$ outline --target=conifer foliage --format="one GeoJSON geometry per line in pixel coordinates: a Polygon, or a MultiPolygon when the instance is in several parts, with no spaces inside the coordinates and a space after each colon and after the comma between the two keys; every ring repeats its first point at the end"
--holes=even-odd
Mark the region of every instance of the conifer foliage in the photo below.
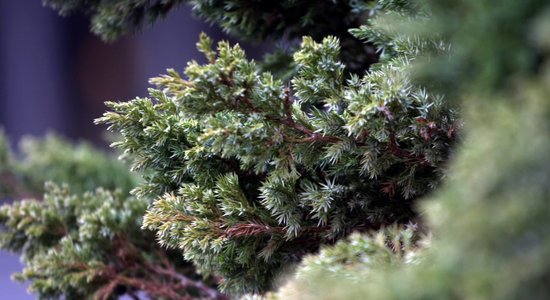
{"type": "Polygon", "coordinates": [[[141,217],[147,206],[147,202],[100,189],[82,194],[70,194],[68,189],[54,185],[47,185],[43,200],[25,200],[0,208],[0,223],[10,229],[0,234],[0,244],[2,248],[23,253],[24,261],[28,264],[21,273],[15,275],[15,279],[21,281],[32,281],[29,289],[43,299],[59,298],[74,299],[92,298],[97,299],[112,299],[119,295],[135,296],[139,291],[154,298],[185,299],[189,296],[216,298],[221,297],[215,289],[202,282],[184,275],[193,274],[193,267],[155,245],[153,236],[140,230],[141,217]]]}
{"type": "Polygon", "coordinates": [[[39,139],[31,137],[24,137],[20,142],[17,148],[17,155],[12,152],[8,139],[0,128],[0,199],[35,198],[40,198],[44,191],[44,183],[50,181],[59,185],[64,184],[69,184],[73,193],[82,193],[86,191],[92,191],[99,187],[109,190],[119,190],[126,194],[139,183],[139,175],[130,173],[126,164],[116,160],[111,156],[102,151],[96,149],[90,144],[81,141],[74,145],[67,140],[53,134],[48,134],[45,138],[39,139]]]}
{"type": "MultiPolygon", "coordinates": [[[[389,224],[411,222],[416,216],[413,210],[414,200],[430,191],[439,182],[459,125],[454,112],[445,105],[442,98],[411,84],[408,75],[409,62],[420,48],[434,43],[405,40],[386,32],[370,33],[381,46],[392,42],[393,51],[362,78],[345,72],[345,65],[338,60],[340,48],[338,39],[330,36],[319,42],[305,36],[294,58],[298,74],[287,83],[276,79],[269,73],[260,73],[254,61],[248,61],[240,48],[221,41],[213,51],[210,39],[202,34],[197,48],[209,59],[206,65],[190,62],[183,77],[171,69],[168,74],[151,80],[157,87],[150,90],[151,97],[123,103],[108,102],[110,109],[98,122],[109,124],[109,129],[121,133],[124,139],[114,144],[135,158],[133,169],[152,170],[143,186],[137,189],[137,195],[156,197],[144,220],[144,227],[156,231],[161,244],[169,248],[182,249],[185,259],[194,262],[202,273],[216,272],[224,278],[222,289],[235,292],[260,292],[267,289],[277,273],[306,254],[316,251],[321,244],[329,244],[353,231],[373,230],[389,224]]],[[[368,26],[358,32],[368,37],[368,26]]]]}
{"type": "Polygon", "coordinates": [[[121,294],[159,299],[224,298],[221,292],[237,295],[274,290],[277,276],[293,269],[305,257],[305,268],[297,274],[306,274],[329,268],[336,271],[331,278],[346,278],[356,282],[375,269],[421,263],[429,237],[419,238],[425,229],[419,225],[418,201],[438,187],[447,170],[461,125],[455,108],[448,104],[445,97],[413,82],[414,63],[420,55],[440,56],[450,52],[449,41],[437,35],[416,34],[394,25],[405,21],[426,25],[430,10],[403,0],[357,1],[245,1],[118,0],[114,1],[43,0],[62,14],[82,11],[92,16],[92,30],[107,40],[156,20],[181,3],[189,2],[198,16],[221,25],[226,31],[250,39],[285,38],[302,40],[289,55],[271,55],[265,65],[248,59],[240,47],[223,41],[216,44],[202,33],[196,47],[205,55],[207,63],[190,62],[182,74],[174,70],[151,80],[150,96],[125,102],[107,102],[108,112],[95,121],[120,135],[114,145],[144,179],[139,182],[127,172],[112,171],[120,176],[105,177],[111,160],[107,158],[99,165],[90,164],[95,153],[89,148],[58,151],[69,146],[52,140],[30,146],[29,168],[22,168],[0,141],[0,173],[21,179],[34,166],[42,166],[42,177],[21,182],[27,186],[36,186],[36,182],[51,180],[60,184],[48,184],[42,201],[26,200],[0,208],[0,247],[22,253],[27,266],[16,278],[31,281],[31,290],[43,298],[113,298],[121,294]],[[66,175],[80,169],[85,176],[74,178],[66,175]],[[268,66],[280,66],[272,75],[268,66]],[[131,196],[126,192],[135,186],[131,196]]]}
{"type": "MultiPolygon", "coordinates": [[[[338,262],[316,268],[315,262],[323,257],[307,260],[299,269],[300,277],[296,277],[269,299],[548,299],[550,295],[550,265],[548,258],[550,251],[550,191],[548,183],[550,179],[550,107],[549,103],[550,65],[550,4],[546,1],[503,1],[495,8],[492,1],[476,0],[444,1],[428,1],[433,14],[428,24],[432,30],[428,33],[442,36],[453,45],[452,50],[444,56],[423,65],[418,72],[438,85],[447,94],[449,101],[462,103],[467,135],[450,168],[450,180],[430,201],[423,202],[422,208],[429,222],[429,226],[435,233],[430,246],[414,264],[372,265],[369,260],[353,262],[354,253],[336,252],[341,246],[324,251],[334,253],[338,262]],[[326,273],[343,266],[352,273],[346,276],[328,277],[326,273]],[[360,281],[347,280],[355,276],[362,276],[360,281]]],[[[353,240],[346,249],[354,249],[353,240]]],[[[419,24],[408,24],[413,28],[419,24]]]]}
{"type": "Polygon", "coordinates": [[[26,199],[0,206],[0,248],[20,254],[25,265],[22,272],[13,275],[15,280],[30,281],[29,290],[41,299],[114,299],[121,294],[134,297],[146,295],[152,298],[183,299],[190,297],[224,299],[223,295],[216,291],[214,279],[200,279],[191,263],[182,262],[180,254],[167,251],[156,244],[153,233],[141,230],[142,217],[149,203],[148,199],[128,196],[128,191],[139,183],[136,174],[131,174],[125,164],[85,143],[74,145],[52,134],[43,139],[25,138],[21,145],[23,156],[19,159],[11,152],[5,136],[0,135],[0,169],[2,198],[11,199],[22,197],[26,199]],[[36,185],[41,180],[42,186],[36,185]],[[44,186],[46,178],[49,182],[44,186]]]}

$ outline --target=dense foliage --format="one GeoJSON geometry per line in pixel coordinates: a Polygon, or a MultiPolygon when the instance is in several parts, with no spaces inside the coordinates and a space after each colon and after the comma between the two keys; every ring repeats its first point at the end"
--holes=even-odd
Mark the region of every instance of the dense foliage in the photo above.
{"type": "Polygon", "coordinates": [[[414,54],[429,43],[392,37],[389,32],[371,32],[366,27],[357,30],[357,35],[378,37],[372,40],[381,46],[391,43],[392,49],[362,78],[344,72],[345,65],[338,60],[340,46],[337,38],[329,37],[318,43],[306,36],[293,59],[299,70],[289,83],[274,79],[270,73],[259,73],[254,62],[248,61],[239,47],[220,42],[216,51],[211,50],[211,41],[203,35],[197,46],[210,61],[204,66],[192,61],[185,71],[185,80],[176,72],[151,80],[158,88],[150,90],[151,99],[139,98],[129,102],[107,104],[112,109],[98,122],[110,124],[109,128],[122,134],[123,140],[114,144],[135,158],[133,168],[152,170],[144,185],[136,190],[138,195],[157,197],[145,217],[144,227],[157,231],[160,243],[170,248],[177,248],[204,273],[215,272],[224,278],[222,288],[238,292],[259,292],[269,288],[274,276],[323,244],[329,244],[353,231],[373,230],[388,224],[410,222],[416,215],[413,210],[414,200],[430,191],[440,179],[459,125],[452,110],[445,106],[443,100],[410,83],[407,67],[414,54]]]}
{"type": "Polygon", "coordinates": [[[103,151],[98,150],[83,141],[73,146],[69,141],[51,134],[42,139],[38,139],[30,137],[23,138],[19,144],[17,156],[13,153],[7,138],[0,130],[0,198],[12,199],[23,197],[31,197],[40,198],[44,190],[44,182],[49,181],[59,184],[64,183],[70,185],[73,192],[79,193],[95,190],[98,186],[110,190],[119,189],[126,194],[139,183],[139,176],[129,172],[126,164],[114,159],[103,151]]]}
{"type": "Polygon", "coordinates": [[[107,103],[109,111],[99,120],[121,136],[114,144],[144,177],[140,183],[124,174],[130,181],[99,181],[108,160],[88,175],[66,177],[80,168],[94,170],[92,149],[61,151],[67,144],[49,141],[28,145],[28,168],[17,161],[0,138],[0,173],[32,186],[45,179],[69,182],[78,192],[72,195],[63,187],[49,184],[43,201],[27,200],[0,208],[0,247],[22,252],[28,266],[17,278],[31,281],[31,289],[42,297],[80,297],[113,298],[124,293],[130,296],[175,299],[190,297],[224,298],[215,288],[252,299],[546,299],[550,294],[550,235],[550,159],[550,107],[548,100],[550,81],[550,5],[543,0],[504,1],[497,6],[488,0],[364,1],[169,1],[122,0],[112,1],[45,0],[63,14],[81,10],[92,16],[93,30],[109,39],[157,19],[182,2],[191,3],[196,14],[220,25],[228,32],[250,39],[301,38],[301,43],[287,53],[275,52],[261,64],[247,59],[240,46],[221,41],[214,50],[210,39],[202,34],[197,45],[208,63],[190,62],[182,74],[173,70],[151,81],[150,97],[107,103]],[[455,114],[460,105],[466,133],[457,153],[453,150],[462,124],[455,114]],[[101,185],[123,188],[123,192],[89,191],[101,185]],[[37,177],[24,177],[32,169],[42,170],[37,177]],[[213,280],[201,281],[194,269],[204,276],[213,275],[213,280]],[[126,194],[127,188],[135,186],[132,197],[126,194]]]}
{"type": "Polygon", "coordinates": [[[91,30],[95,33],[101,35],[104,40],[112,40],[123,33],[135,28],[140,28],[145,25],[149,24],[166,15],[168,11],[184,1],[180,0],[120,0],[116,1],[102,0],[96,0],[92,1],[86,0],[42,0],[43,3],[59,11],[60,15],[66,15],[74,13],[78,11],[91,15],[91,30]]]}
{"type": "Polygon", "coordinates": [[[113,299],[120,295],[147,295],[154,298],[181,299],[189,297],[225,298],[215,290],[215,281],[211,279],[203,282],[191,264],[182,261],[179,254],[167,251],[156,245],[153,233],[140,230],[143,215],[150,201],[129,196],[128,191],[137,185],[138,181],[135,174],[131,174],[126,165],[83,142],[75,146],[60,138],[50,135],[43,139],[26,138],[21,144],[22,156],[20,160],[11,152],[6,138],[1,135],[0,144],[2,198],[35,197],[0,206],[0,248],[20,253],[26,266],[22,272],[14,275],[15,280],[31,282],[29,290],[42,299],[62,298],[69,299],[113,299]],[[60,186],[51,182],[65,183],[60,186]],[[46,179],[50,182],[43,187],[46,179]]]}
{"type": "Polygon", "coordinates": [[[106,39],[113,39],[124,33],[140,28],[144,25],[149,24],[164,16],[173,8],[183,3],[189,3],[197,15],[211,22],[218,24],[227,31],[239,36],[254,39],[264,39],[268,37],[279,37],[287,35],[291,37],[300,37],[304,35],[309,35],[321,38],[329,34],[345,34],[349,28],[358,27],[374,7],[375,1],[370,0],[362,1],[341,1],[337,2],[324,0],[313,2],[300,0],[268,1],[245,1],[239,0],[227,1],[181,0],[122,0],[114,1],[98,0],[94,1],[76,0],[43,0],[44,4],[48,5],[57,10],[64,15],[80,11],[90,15],[92,19],[92,30],[106,39]]]}
{"type": "Polygon", "coordinates": [[[26,268],[20,273],[15,275],[15,279],[22,281],[31,281],[30,291],[37,294],[41,299],[61,298],[70,299],[113,299],[118,295],[126,294],[133,296],[140,292],[155,298],[178,299],[185,299],[189,296],[216,298],[221,296],[214,289],[207,286],[202,282],[184,275],[194,274],[194,268],[180,260],[178,256],[166,252],[156,245],[151,234],[140,230],[141,217],[147,207],[147,202],[99,189],[95,193],[70,194],[68,189],[49,184],[42,201],[32,200],[24,200],[0,208],[0,223],[9,229],[0,233],[0,246],[5,249],[22,252],[26,268]]]}
{"type": "MultiPolygon", "coordinates": [[[[279,1],[263,0],[258,1],[236,0],[227,1],[195,0],[97,0],[93,1],[81,0],[43,0],[43,3],[57,10],[63,15],[81,12],[91,16],[91,30],[106,40],[112,40],[125,33],[140,29],[163,17],[171,10],[185,3],[192,7],[193,13],[203,19],[221,27],[224,31],[244,39],[256,41],[265,40],[279,41],[284,40],[288,47],[293,48],[295,41],[303,36],[312,36],[317,42],[329,35],[338,36],[342,43],[342,55],[340,59],[346,62],[348,68],[356,73],[362,71],[377,60],[376,48],[369,44],[365,44],[354,38],[347,29],[359,27],[387,2],[391,3],[394,1],[380,1],[382,6],[373,0],[350,0],[340,1],[324,0],[320,1],[290,0],[279,1]]],[[[410,6],[404,1],[395,1],[401,6],[410,6]]],[[[288,51],[282,51],[282,55],[277,58],[288,57],[288,51]]],[[[276,64],[282,64],[278,58],[276,64]]]]}
{"type": "Polygon", "coordinates": [[[491,1],[431,1],[434,13],[430,21],[432,33],[441,34],[454,44],[450,57],[421,65],[423,77],[441,83],[439,87],[452,96],[448,99],[463,104],[467,137],[452,166],[450,180],[432,199],[423,204],[423,209],[435,236],[429,249],[422,254],[419,263],[388,266],[372,266],[367,262],[356,262],[351,269],[354,275],[361,275],[362,266],[371,267],[365,279],[355,282],[343,277],[326,277],[326,273],[341,263],[315,269],[306,261],[301,276],[293,280],[270,299],[509,299],[547,299],[549,295],[550,265],[547,258],[550,253],[550,190],[548,184],[550,177],[549,143],[550,131],[550,106],[548,101],[550,77],[550,45],[548,40],[550,29],[550,6],[547,1],[506,1],[494,10],[491,1]]]}

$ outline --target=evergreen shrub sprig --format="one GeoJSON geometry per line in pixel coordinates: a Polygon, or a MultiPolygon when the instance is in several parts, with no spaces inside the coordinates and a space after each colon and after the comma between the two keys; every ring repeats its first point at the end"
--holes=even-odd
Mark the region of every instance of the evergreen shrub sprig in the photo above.
{"type": "Polygon", "coordinates": [[[255,62],[247,60],[241,48],[221,41],[215,51],[211,49],[211,40],[203,34],[197,46],[209,61],[206,65],[190,62],[183,77],[171,69],[168,74],[151,80],[157,88],[150,90],[151,98],[140,98],[124,103],[108,102],[110,109],[98,122],[109,124],[109,129],[121,133],[123,138],[114,144],[133,157],[133,169],[149,169],[145,184],[136,190],[137,195],[157,197],[144,218],[144,227],[155,230],[162,245],[183,250],[184,257],[196,264],[202,273],[216,272],[224,278],[222,289],[239,292],[258,292],[269,288],[274,276],[304,255],[315,251],[323,244],[330,244],[351,232],[371,230],[393,223],[406,223],[415,219],[414,200],[432,190],[440,180],[459,126],[455,112],[445,105],[442,98],[412,84],[408,75],[410,61],[424,44],[394,36],[386,37],[397,45],[395,54],[376,65],[363,77],[347,73],[344,64],[338,60],[340,48],[338,38],[328,37],[319,42],[305,36],[294,58],[299,73],[286,83],[265,72],[260,73],[255,62]]]}
{"type": "Polygon", "coordinates": [[[110,192],[102,189],[82,194],[71,194],[68,188],[48,183],[43,200],[24,200],[0,207],[0,223],[4,229],[0,234],[0,247],[15,252],[22,252],[22,258],[26,265],[22,272],[14,275],[15,280],[31,282],[29,289],[41,299],[63,298],[68,299],[112,299],[125,294],[135,298],[140,292],[155,298],[178,299],[186,299],[190,296],[194,297],[223,298],[215,289],[198,280],[192,266],[181,261],[178,255],[167,252],[156,245],[151,233],[140,230],[141,217],[147,206],[147,202],[133,197],[125,197],[119,192],[110,192]]]}
{"type": "MultiPolygon", "coordinates": [[[[221,41],[214,50],[209,37],[202,34],[197,45],[208,63],[190,62],[182,75],[174,70],[151,80],[150,96],[126,102],[108,102],[109,111],[96,121],[121,134],[114,144],[144,178],[143,182],[114,183],[123,186],[121,191],[92,190],[101,185],[110,188],[115,176],[81,186],[66,174],[74,170],[93,171],[93,151],[83,150],[76,162],[60,169],[46,167],[48,162],[59,161],[59,166],[66,166],[66,158],[79,151],[60,152],[66,145],[53,143],[44,153],[68,153],[60,156],[46,155],[29,160],[31,166],[43,166],[44,173],[78,187],[74,194],[56,186],[48,186],[43,202],[26,200],[0,209],[1,247],[23,253],[28,266],[17,278],[31,281],[31,289],[43,298],[113,298],[119,295],[172,299],[225,297],[213,287],[235,294],[260,293],[275,289],[276,276],[292,270],[306,256],[304,274],[328,268],[335,270],[334,276],[375,278],[370,269],[397,267],[416,258],[416,253],[422,251],[415,228],[425,229],[416,208],[418,199],[431,193],[445,175],[461,125],[454,108],[447,104],[445,98],[413,82],[412,65],[422,53],[447,54],[449,44],[434,36],[412,35],[391,25],[402,20],[424,23],[429,17],[420,6],[403,0],[359,1],[226,1],[188,1],[199,16],[221,25],[227,31],[249,39],[290,38],[289,50],[270,55],[263,64],[248,60],[240,46],[221,41]],[[126,191],[137,184],[131,197],[126,191]],[[295,48],[292,39],[302,41],[295,48]]],[[[80,10],[92,16],[93,30],[108,40],[158,19],[185,0],[159,1],[129,0],[106,1],[44,0],[63,14],[80,10]]],[[[12,156],[0,154],[0,161],[7,164],[0,171],[18,177],[12,156]]],[[[90,178],[103,178],[92,171],[90,178]]],[[[40,143],[31,152],[40,153],[40,143]]]]}

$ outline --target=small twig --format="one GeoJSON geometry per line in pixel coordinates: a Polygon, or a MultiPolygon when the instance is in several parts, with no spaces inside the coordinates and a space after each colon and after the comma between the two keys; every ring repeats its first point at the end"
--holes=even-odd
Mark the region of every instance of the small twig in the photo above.
{"type": "Polygon", "coordinates": [[[164,252],[160,252],[159,256],[165,267],[161,268],[148,264],[149,268],[158,273],[177,279],[181,283],[183,287],[188,287],[192,286],[202,291],[206,295],[212,299],[223,300],[228,298],[216,290],[206,285],[201,281],[196,281],[189,278],[177,272],[174,268],[169,262],[164,252]]]}
{"type": "Polygon", "coordinates": [[[328,136],[317,133],[301,124],[295,122],[292,115],[292,104],[290,88],[287,84],[284,91],[285,96],[283,102],[285,118],[279,121],[282,123],[291,127],[296,130],[301,132],[309,136],[305,138],[299,139],[293,139],[290,141],[294,142],[303,143],[320,141],[321,142],[327,142],[336,143],[342,140],[338,137],[332,136],[328,136]]]}
{"type": "Polygon", "coordinates": [[[424,155],[417,155],[404,150],[400,148],[396,140],[395,131],[393,127],[393,116],[391,112],[388,107],[384,105],[380,107],[380,109],[388,121],[389,123],[389,147],[390,153],[397,157],[403,158],[410,159],[420,162],[420,164],[424,165],[428,163],[424,155]]]}
{"type": "Polygon", "coordinates": [[[271,227],[267,225],[260,224],[254,223],[240,223],[226,229],[223,236],[229,239],[238,237],[249,236],[261,235],[268,234],[275,234],[273,233],[283,234],[285,233],[284,229],[280,227],[271,227]]]}
{"type": "MultiPolygon", "coordinates": [[[[287,230],[286,228],[278,226],[270,226],[262,224],[252,223],[240,223],[230,227],[225,230],[224,237],[231,239],[232,238],[236,238],[249,236],[262,235],[272,235],[277,234],[282,235],[286,234],[287,230]]],[[[321,227],[307,227],[299,229],[302,235],[313,235],[326,232],[332,229],[331,227],[327,226],[321,227]]],[[[379,227],[379,225],[368,223],[360,224],[353,227],[353,229],[375,229],[379,227]]]]}
{"type": "Polygon", "coordinates": [[[409,159],[419,162],[422,165],[426,165],[430,163],[427,161],[425,156],[421,155],[417,155],[404,150],[400,148],[396,140],[395,133],[392,128],[391,130],[390,128],[390,134],[389,138],[390,140],[389,145],[389,149],[392,154],[397,157],[409,159]]]}
{"type": "Polygon", "coordinates": [[[193,299],[186,295],[182,295],[174,290],[164,283],[160,282],[155,282],[151,280],[146,280],[138,278],[131,278],[121,275],[119,275],[115,278],[119,283],[142,290],[153,296],[154,295],[160,297],[167,297],[168,299],[181,300],[188,300],[193,299]]]}
{"type": "Polygon", "coordinates": [[[193,287],[201,291],[201,292],[209,297],[209,299],[214,299],[218,300],[227,299],[225,296],[214,289],[209,287],[202,282],[193,280],[183,275],[178,273],[176,270],[171,267],[167,268],[162,268],[155,266],[149,265],[148,267],[155,272],[159,274],[167,276],[172,278],[178,280],[182,287],[185,288],[193,287]]]}

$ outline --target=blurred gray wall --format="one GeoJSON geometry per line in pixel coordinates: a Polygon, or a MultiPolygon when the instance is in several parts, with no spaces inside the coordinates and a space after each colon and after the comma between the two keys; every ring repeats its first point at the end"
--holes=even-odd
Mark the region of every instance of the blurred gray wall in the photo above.
{"type": "MultiPolygon", "coordinates": [[[[200,31],[205,31],[216,40],[227,39],[217,28],[213,28],[193,17],[187,7],[182,7],[154,26],[132,36],[126,36],[111,44],[105,44],[96,37],[88,33],[88,21],[84,16],[59,17],[55,11],[41,5],[40,0],[0,0],[0,127],[4,128],[13,143],[17,143],[22,135],[40,136],[49,131],[53,131],[74,139],[90,140],[100,146],[103,129],[92,124],[93,119],[101,116],[104,110],[103,102],[109,100],[123,101],[146,95],[148,78],[161,74],[167,67],[182,71],[190,59],[204,61],[194,47],[200,31]]],[[[9,275],[20,269],[19,257],[0,251],[0,299],[35,299],[26,293],[24,285],[11,282],[9,275]]],[[[243,44],[249,56],[258,58],[269,45],[258,45],[254,46],[243,44]]]]}

